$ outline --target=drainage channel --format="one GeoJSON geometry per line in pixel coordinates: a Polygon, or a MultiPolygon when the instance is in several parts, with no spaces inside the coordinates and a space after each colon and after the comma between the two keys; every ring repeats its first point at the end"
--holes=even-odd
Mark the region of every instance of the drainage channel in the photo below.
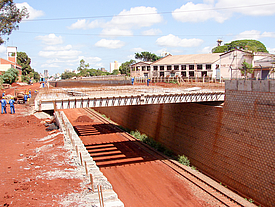
{"type": "Polygon", "coordinates": [[[55,118],[57,123],[64,134],[64,143],[69,145],[68,148],[71,148],[74,157],[85,170],[85,175],[90,181],[90,193],[86,194],[87,198],[86,200],[91,201],[89,206],[112,207],[123,207],[124,205],[122,201],[118,197],[113,188],[111,184],[99,169],[95,162],[76,133],[73,127],[67,118],[63,111],[55,111],[55,118]]]}

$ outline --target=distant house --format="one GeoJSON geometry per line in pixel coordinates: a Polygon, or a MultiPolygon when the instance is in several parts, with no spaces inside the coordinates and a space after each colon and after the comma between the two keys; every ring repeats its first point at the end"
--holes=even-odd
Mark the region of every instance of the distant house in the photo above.
{"type": "Polygon", "coordinates": [[[219,79],[229,79],[244,78],[240,70],[244,61],[252,65],[254,69],[254,74],[248,74],[248,78],[265,78],[270,75],[271,71],[274,70],[275,60],[275,55],[270,54],[266,53],[254,53],[238,49],[236,49],[231,51],[223,53],[196,54],[186,55],[169,55],[158,60],[154,62],[139,62],[131,65],[131,76],[134,77],[171,77],[194,78],[209,77],[219,79]]]}
{"type": "Polygon", "coordinates": [[[21,66],[17,64],[17,48],[15,47],[7,47],[7,60],[2,58],[0,58],[0,75],[4,74],[8,69],[13,68],[17,69],[19,73],[19,81],[21,81],[22,72],[22,68],[21,66]]]}
{"type": "Polygon", "coordinates": [[[131,74],[132,77],[152,77],[151,73],[150,75],[151,67],[151,63],[153,62],[144,62],[143,61],[133,64],[130,66],[131,74]]]}

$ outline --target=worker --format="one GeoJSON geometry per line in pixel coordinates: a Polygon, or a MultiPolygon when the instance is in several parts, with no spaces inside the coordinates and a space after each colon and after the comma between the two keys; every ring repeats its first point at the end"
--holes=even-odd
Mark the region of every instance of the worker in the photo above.
{"type": "Polygon", "coordinates": [[[5,91],[3,91],[2,96],[3,98],[5,95],[5,91]]]}
{"type": "Polygon", "coordinates": [[[11,99],[9,101],[11,114],[14,114],[15,112],[14,104],[15,102],[12,96],[11,99]]]}
{"type": "Polygon", "coordinates": [[[149,77],[147,80],[147,85],[148,87],[151,80],[149,77]]]}
{"type": "Polygon", "coordinates": [[[6,109],[7,101],[6,102],[5,97],[2,97],[1,102],[1,114],[5,113],[3,112],[7,113],[6,109]]]}
{"type": "Polygon", "coordinates": [[[29,89],[29,94],[31,94],[31,89],[29,89]]]}
{"type": "Polygon", "coordinates": [[[134,85],[134,77],[132,77],[131,80],[132,85],[134,85]]]}
{"type": "Polygon", "coordinates": [[[26,92],[24,95],[24,103],[26,103],[28,99],[28,94],[26,92]]]}
{"type": "Polygon", "coordinates": [[[35,90],[35,93],[38,93],[38,90],[35,90]]]}

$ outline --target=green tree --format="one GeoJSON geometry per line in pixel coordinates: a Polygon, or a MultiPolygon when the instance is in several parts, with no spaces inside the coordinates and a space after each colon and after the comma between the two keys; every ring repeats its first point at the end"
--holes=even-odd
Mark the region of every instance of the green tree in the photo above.
{"type": "Polygon", "coordinates": [[[12,84],[13,83],[17,81],[19,72],[18,71],[17,69],[11,68],[7,70],[3,75],[3,79],[4,83],[12,84]]]}
{"type": "Polygon", "coordinates": [[[146,51],[139,53],[135,53],[135,59],[139,59],[143,61],[152,62],[156,61],[156,60],[160,59],[160,57],[153,53],[147,52],[146,51]]]}
{"type": "Polygon", "coordinates": [[[6,35],[10,35],[12,31],[17,29],[19,28],[18,24],[21,22],[24,17],[28,18],[30,16],[29,15],[26,8],[24,7],[22,10],[18,9],[13,1],[14,0],[0,0],[0,45],[3,43],[4,43],[4,41],[1,36],[6,35]]]}
{"type": "Polygon", "coordinates": [[[32,72],[33,72],[35,71],[31,68],[30,63],[31,65],[31,60],[25,52],[18,52],[17,55],[17,65],[18,63],[21,67],[22,65],[22,75],[26,75],[32,72]]]}
{"type": "Polygon", "coordinates": [[[73,72],[65,72],[61,74],[61,79],[70,79],[75,76],[77,75],[73,72]]]}
{"type": "Polygon", "coordinates": [[[112,75],[118,75],[119,73],[119,71],[120,70],[116,69],[112,71],[112,75]]]}
{"type": "Polygon", "coordinates": [[[119,68],[120,73],[122,74],[126,74],[127,76],[130,75],[130,67],[131,65],[136,63],[136,61],[131,59],[130,61],[126,61],[124,64],[123,62],[119,68]]]}
{"type": "Polygon", "coordinates": [[[85,62],[82,58],[80,61],[80,65],[77,69],[78,71],[82,71],[82,70],[90,68],[89,67],[89,63],[85,64],[85,62]]]}
{"type": "Polygon", "coordinates": [[[251,74],[255,71],[254,70],[252,64],[247,63],[245,59],[244,60],[242,64],[242,67],[238,69],[241,71],[242,75],[244,75],[246,78],[248,73],[251,74]]]}
{"type": "Polygon", "coordinates": [[[264,44],[259,41],[255,40],[238,40],[227,43],[222,46],[218,46],[212,49],[212,53],[219,53],[228,52],[235,49],[239,49],[246,50],[254,52],[264,52],[268,53],[268,52],[264,44]]]}

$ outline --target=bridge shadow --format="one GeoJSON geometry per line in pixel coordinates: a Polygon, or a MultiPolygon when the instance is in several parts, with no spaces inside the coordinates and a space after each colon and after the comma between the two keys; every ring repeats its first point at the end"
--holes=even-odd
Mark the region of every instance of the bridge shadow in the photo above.
{"type": "MultiPolygon", "coordinates": [[[[93,143],[93,136],[111,134],[115,134],[122,131],[114,125],[109,123],[110,124],[93,124],[77,125],[73,127],[80,138],[82,137],[89,140],[87,144],[84,143],[85,146],[90,155],[96,163],[98,167],[102,168],[127,165],[139,164],[151,161],[160,160],[159,156],[154,156],[155,152],[151,149],[144,146],[140,141],[136,140],[127,140],[127,138],[119,138],[119,141],[112,141],[112,139],[109,135],[109,140],[107,143],[102,136],[102,142],[100,142],[100,138],[93,143]],[[90,135],[91,139],[88,137],[90,135]]],[[[117,134],[114,138],[114,140],[117,139],[117,134]]]]}
{"type": "Polygon", "coordinates": [[[119,142],[100,143],[85,145],[86,148],[90,155],[96,163],[98,167],[102,168],[118,166],[138,164],[151,161],[159,160],[160,159],[156,157],[151,154],[153,151],[150,154],[150,149],[144,149],[140,147],[140,143],[137,141],[117,141],[119,142]]]}
{"type": "Polygon", "coordinates": [[[74,126],[74,129],[78,135],[79,136],[88,136],[104,134],[109,134],[119,132],[119,130],[114,126],[116,125],[110,124],[90,124],[86,125],[78,125],[74,126]]]}

